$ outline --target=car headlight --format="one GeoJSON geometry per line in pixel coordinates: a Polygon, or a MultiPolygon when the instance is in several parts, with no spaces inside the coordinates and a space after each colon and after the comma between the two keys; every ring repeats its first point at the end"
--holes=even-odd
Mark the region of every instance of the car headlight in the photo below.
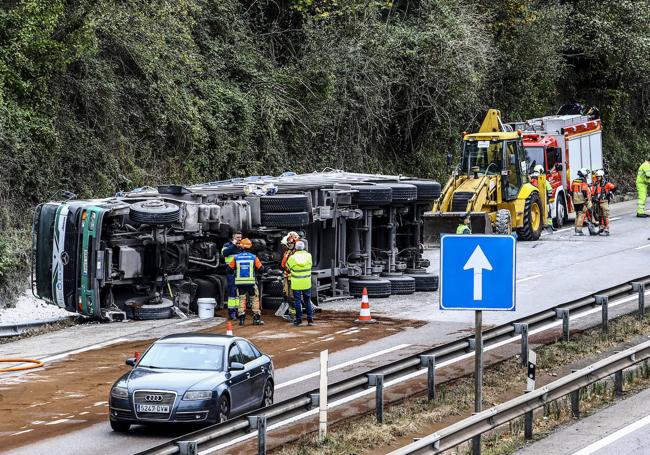
{"type": "Polygon", "coordinates": [[[111,396],[115,398],[125,399],[128,398],[128,388],[116,386],[111,389],[111,396]]]}
{"type": "Polygon", "coordinates": [[[183,399],[184,400],[188,401],[203,400],[208,400],[212,398],[212,391],[189,391],[184,394],[183,399]]]}

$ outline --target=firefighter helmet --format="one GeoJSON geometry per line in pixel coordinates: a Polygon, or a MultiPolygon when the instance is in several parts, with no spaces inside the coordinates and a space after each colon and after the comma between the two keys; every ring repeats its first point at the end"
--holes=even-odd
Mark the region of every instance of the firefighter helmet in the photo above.
{"type": "Polygon", "coordinates": [[[544,168],[541,164],[537,164],[533,169],[534,173],[538,173],[536,174],[541,175],[544,173],[544,168]]]}
{"type": "Polygon", "coordinates": [[[246,238],[245,238],[240,241],[239,246],[244,249],[248,249],[252,247],[252,243],[250,239],[246,238]]]}
{"type": "Polygon", "coordinates": [[[605,175],[605,174],[604,170],[600,169],[596,171],[595,170],[594,175],[597,177],[604,177],[605,175]]]}
{"type": "Polygon", "coordinates": [[[582,178],[586,179],[589,173],[589,170],[585,168],[581,168],[577,171],[577,175],[582,178]]]}

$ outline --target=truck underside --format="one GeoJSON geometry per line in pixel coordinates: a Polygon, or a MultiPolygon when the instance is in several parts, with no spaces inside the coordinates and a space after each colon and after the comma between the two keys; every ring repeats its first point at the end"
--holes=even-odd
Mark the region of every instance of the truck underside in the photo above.
{"type": "MultiPolygon", "coordinates": [[[[422,260],[422,215],[440,195],[440,185],[434,181],[401,177],[332,171],[320,173],[226,180],[187,187],[171,185],[140,189],[99,200],[70,200],[41,204],[35,212],[33,226],[33,259],[32,288],[36,296],[71,311],[97,318],[124,312],[128,316],[142,319],[171,315],[173,305],[186,312],[195,309],[197,298],[212,297],[222,306],[226,291],[226,267],[219,253],[234,231],[242,231],[253,243],[253,251],[269,269],[279,270],[282,251],[281,239],[290,230],[298,231],[306,241],[314,260],[313,275],[315,300],[349,295],[358,296],[365,287],[372,297],[437,289],[437,278],[424,270],[428,264],[422,260]]],[[[282,300],[282,284],[280,275],[269,274],[260,280],[263,308],[277,308],[282,300]]]]}

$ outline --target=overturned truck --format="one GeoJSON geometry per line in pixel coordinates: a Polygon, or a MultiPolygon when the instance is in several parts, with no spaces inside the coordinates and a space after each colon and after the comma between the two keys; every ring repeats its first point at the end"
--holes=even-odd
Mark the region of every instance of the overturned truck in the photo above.
{"type": "MultiPolygon", "coordinates": [[[[288,230],[297,231],[306,239],[314,261],[313,274],[315,303],[326,299],[360,295],[365,287],[370,296],[382,297],[437,289],[438,277],[425,271],[429,264],[422,257],[422,215],[441,194],[439,182],[414,178],[329,171],[299,175],[288,173],[278,177],[253,177],[214,182],[187,187],[171,185],[139,189],[107,199],[57,201],[40,204],[35,211],[33,225],[32,290],[37,297],[73,312],[95,318],[127,317],[141,319],[170,317],[173,311],[194,312],[198,298],[212,297],[223,307],[226,290],[226,265],[219,252],[234,231],[242,231],[253,243],[253,251],[270,270],[279,270],[282,251],[281,240],[288,230]]],[[[260,279],[263,309],[276,309],[284,299],[279,274],[268,273],[260,279]]]]}

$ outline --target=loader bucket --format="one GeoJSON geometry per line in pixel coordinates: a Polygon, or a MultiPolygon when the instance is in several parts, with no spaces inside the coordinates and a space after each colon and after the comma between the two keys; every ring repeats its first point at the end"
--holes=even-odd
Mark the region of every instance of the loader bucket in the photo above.
{"type": "MultiPolygon", "coordinates": [[[[424,232],[423,237],[425,245],[430,245],[439,244],[441,234],[455,234],[458,226],[465,214],[462,212],[426,212],[423,216],[423,228],[424,232]]],[[[493,232],[489,214],[485,212],[474,212],[470,213],[472,234],[490,234],[493,232]]]]}

